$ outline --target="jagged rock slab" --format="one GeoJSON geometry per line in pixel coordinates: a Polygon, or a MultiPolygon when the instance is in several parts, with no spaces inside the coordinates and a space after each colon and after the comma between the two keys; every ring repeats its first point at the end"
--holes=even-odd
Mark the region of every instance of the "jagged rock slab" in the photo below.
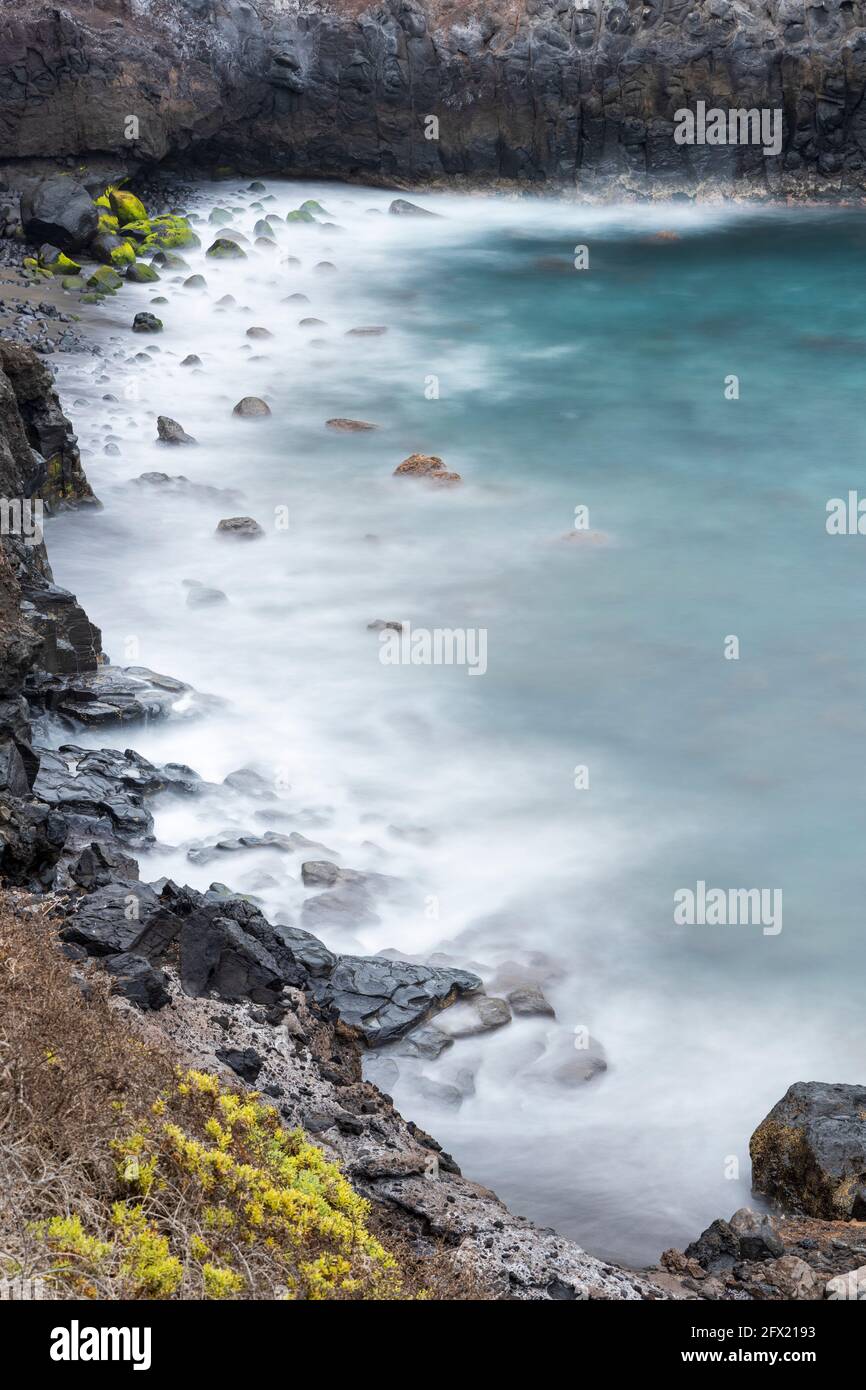
{"type": "Polygon", "coordinates": [[[65,677],[37,676],[28,684],[30,697],[48,711],[79,727],[95,727],[120,723],[126,724],[181,715],[186,716],[197,713],[207,705],[214,703],[213,698],[199,695],[186,683],[139,666],[121,667],[106,665],[95,670],[65,677]]]}
{"type": "Polygon", "coordinates": [[[315,996],[322,1007],[333,1010],[345,1024],[356,1030],[369,1046],[380,1046],[397,1039],[465,994],[471,994],[481,988],[481,980],[470,972],[436,968],[377,957],[369,958],[348,955],[339,957],[329,975],[313,982],[315,996]]]}

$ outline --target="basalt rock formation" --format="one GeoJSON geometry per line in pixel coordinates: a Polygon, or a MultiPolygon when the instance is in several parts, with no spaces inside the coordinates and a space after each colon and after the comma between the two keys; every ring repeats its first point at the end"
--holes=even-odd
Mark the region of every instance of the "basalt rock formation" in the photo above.
{"type": "Polygon", "coordinates": [[[583,183],[602,175],[638,189],[664,181],[689,192],[706,180],[733,180],[767,191],[862,187],[866,146],[866,4],[861,0],[576,0],[302,0],[290,7],[274,0],[67,0],[63,6],[20,0],[0,33],[0,147],[13,182],[41,160],[105,161],[123,169],[173,158],[208,165],[403,184],[445,180],[583,183]],[[784,112],[784,146],[780,157],[765,158],[759,146],[676,145],[673,138],[674,113],[702,99],[710,106],[775,108],[784,112]]]}

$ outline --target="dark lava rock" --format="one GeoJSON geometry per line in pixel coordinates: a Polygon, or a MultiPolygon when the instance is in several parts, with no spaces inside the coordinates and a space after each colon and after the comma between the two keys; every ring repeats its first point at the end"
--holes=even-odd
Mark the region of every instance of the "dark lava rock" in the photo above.
{"type": "Polygon", "coordinates": [[[135,314],[131,330],[137,333],[157,333],[163,331],[163,324],[161,320],[149,312],[143,311],[135,314]]]}
{"type": "Polygon", "coordinates": [[[704,1269],[713,1274],[731,1270],[740,1257],[739,1237],[728,1222],[723,1220],[716,1220],[704,1231],[698,1239],[685,1248],[686,1259],[693,1259],[704,1269]]]}
{"type": "Polygon", "coordinates": [[[264,528],[251,517],[233,517],[220,520],[215,532],[222,537],[235,537],[241,539],[254,539],[259,538],[265,534],[264,528]]]}
{"type": "Polygon", "coordinates": [[[112,884],[78,899],[61,934],[62,939],[83,946],[89,954],[98,956],[133,953],[159,958],[177,936],[180,929],[180,921],[163,903],[154,890],[147,884],[112,884]]]}
{"type": "Polygon", "coordinates": [[[170,418],[160,415],[157,420],[158,438],[160,442],[171,445],[188,445],[195,444],[196,440],[184,430],[178,422],[170,418]]]}
{"type": "Polygon", "coordinates": [[[27,238],[34,243],[50,242],[66,251],[74,251],[84,248],[96,234],[98,223],[98,210],[86,188],[69,175],[53,174],[41,179],[21,196],[21,221],[27,238]]]}
{"type": "Polygon", "coordinates": [[[180,681],[138,666],[124,668],[105,665],[95,670],[60,676],[37,676],[29,683],[28,694],[36,703],[61,716],[75,727],[144,721],[148,719],[167,717],[181,698],[192,696],[191,687],[180,681]]]}
{"type": "Polygon", "coordinates": [[[866,1220],[866,1086],[803,1082],[792,1085],[754,1132],[750,1141],[754,1188],[790,1212],[833,1220],[866,1220]]]}
{"type": "Polygon", "coordinates": [[[248,1047],[243,1049],[229,1048],[216,1050],[216,1056],[229,1067],[246,1082],[250,1085],[254,1084],[264,1064],[264,1060],[255,1049],[248,1047]]]}
{"type": "Polygon", "coordinates": [[[314,980],[313,989],[320,1006],[334,1011],[347,1026],[354,1028],[369,1046],[380,1046],[399,1038],[462,995],[472,993],[481,988],[481,979],[467,971],[439,969],[378,957],[340,956],[328,979],[314,980]]]}
{"type": "Polygon", "coordinates": [[[142,956],[130,953],[122,953],[105,960],[105,968],[112,979],[115,989],[142,1010],[158,1010],[171,1002],[171,996],[167,986],[167,977],[163,971],[153,966],[142,956]]]}

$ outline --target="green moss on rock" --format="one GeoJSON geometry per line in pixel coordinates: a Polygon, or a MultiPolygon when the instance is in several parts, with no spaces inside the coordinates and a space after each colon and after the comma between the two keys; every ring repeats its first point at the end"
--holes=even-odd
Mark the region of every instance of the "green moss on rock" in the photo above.
{"type": "Polygon", "coordinates": [[[246,254],[242,248],[234,241],[222,237],[216,239],[208,249],[206,253],[207,257],[218,259],[245,258],[246,254]]]}
{"type": "Polygon", "coordinates": [[[88,278],[87,283],[89,288],[99,293],[112,293],[122,286],[123,280],[111,266],[102,265],[88,278]]]}
{"type": "Polygon", "coordinates": [[[156,271],[152,267],[141,261],[135,261],[128,269],[126,277],[127,281],[135,283],[149,283],[157,281],[161,278],[156,271]]]}
{"type": "Polygon", "coordinates": [[[117,219],[120,227],[124,227],[129,223],[137,222],[147,218],[147,211],[143,203],[132,193],[126,190],[114,188],[108,188],[107,193],[111,211],[117,219]]]}

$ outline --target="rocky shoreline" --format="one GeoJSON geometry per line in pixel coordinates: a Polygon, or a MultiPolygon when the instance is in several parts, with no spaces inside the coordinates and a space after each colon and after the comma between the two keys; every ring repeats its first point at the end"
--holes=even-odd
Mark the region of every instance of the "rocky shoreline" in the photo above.
{"type": "MultiPolygon", "coordinates": [[[[217,883],[205,894],[171,882],[141,883],[135,854],[154,842],[149,800],[156,795],[196,796],[204,784],[194,771],[178,765],[156,767],[133,751],[85,748],[71,742],[54,749],[40,747],[33,728],[47,716],[75,731],[168,717],[186,685],[141,668],[118,668],[105,663],[99,634],[71,594],[54,584],[43,541],[30,545],[17,535],[4,535],[0,555],[2,650],[0,722],[0,873],[6,891],[48,903],[65,953],[79,976],[86,1008],[87,980],[93,969],[106,969],[131,1027],[169,1039],[189,1062],[223,1073],[274,1098],[287,1125],[302,1125],[417,1249],[447,1247],[470,1281],[498,1298],[648,1298],[665,1296],[649,1279],[595,1260],[570,1242],[510,1213],[490,1191],[468,1180],[434,1139],[400,1116],[387,1095],[361,1077],[361,1048],[399,1039],[462,995],[478,999],[482,982],[469,972],[380,957],[337,956],[304,929],[269,923],[250,900],[217,883]]],[[[42,498],[46,509],[98,505],[84,476],[71,426],[63,416],[50,373],[31,349],[0,341],[0,489],[5,497],[42,498]]],[[[303,866],[320,899],[339,894],[343,908],[362,905],[369,886],[361,876],[311,858],[303,866]]],[[[306,855],[319,848],[297,835],[290,851],[306,855]]]]}
{"type": "MultiPolygon", "coordinates": [[[[400,1116],[386,1093],[361,1075],[362,1050],[405,1039],[416,1049],[429,1045],[430,1017],[460,1000],[491,1028],[505,1001],[486,994],[473,972],[382,956],[337,955],[304,928],[267,920],[254,903],[217,882],[204,894],[170,881],[141,882],[135,855],[154,843],[150,798],[165,795],[196,797],[206,786],[193,770],[177,763],[158,767],[134,752],[80,746],[75,732],[170,717],[175,704],[197,698],[182,681],[138,667],[116,668],[105,661],[99,632],[72,595],[55,583],[43,542],[10,533],[0,547],[0,704],[2,879],[12,892],[36,894],[52,906],[57,931],[85,996],[91,971],[106,969],[131,1028],[170,1039],[190,1063],[221,1072],[274,1098],[287,1124],[303,1126],[418,1251],[445,1247],[468,1280],[501,1299],[767,1299],[861,1297],[866,1218],[866,1151],[862,1087],[795,1086],[752,1137],[756,1188],[792,1214],[779,1218],[743,1211],[713,1225],[684,1252],[666,1251],[659,1268],[641,1273],[616,1268],[506,1210],[493,1193],[467,1179],[434,1139],[400,1116]],[[39,746],[39,725],[44,720],[62,721],[71,738],[57,749],[39,746]]],[[[40,499],[47,511],[97,506],[48,369],[33,349],[14,342],[0,342],[0,492],[5,498],[40,499]]],[[[363,912],[381,882],[330,862],[323,847],[296,835],[265,831],[299,859],[313,926],[317,911],[363,912]]],[[[200,852],[222,860],[232,847],[216,841],[200,852]]],[[[36,304],[36,322],[55,321],[36,304]]]]}

